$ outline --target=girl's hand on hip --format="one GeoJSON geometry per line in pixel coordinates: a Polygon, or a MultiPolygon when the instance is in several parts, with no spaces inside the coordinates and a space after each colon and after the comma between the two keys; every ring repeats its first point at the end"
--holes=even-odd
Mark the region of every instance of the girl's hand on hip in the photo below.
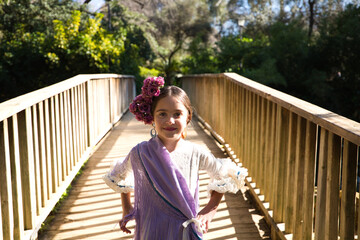
{"type": "Polygon", "coordinates": [[[131,234],[131,231],[127,228],[126,227],[127,224],[129,220],[127,219],[122,218],[119,222],[120,228],[122,231],[128,234],[131,234]]]}
{"type": "Polygon", "coordinates": [[[197,219],[201,221],[202,225],[203,233],[207,233],[209,228],[209,225],[213,218],[217,210],[217,208],[224,194],[223,193],[219,193],[215,191],[213,191],[211,195],[211,197],[208,204],[198,213],[197,219]]]}

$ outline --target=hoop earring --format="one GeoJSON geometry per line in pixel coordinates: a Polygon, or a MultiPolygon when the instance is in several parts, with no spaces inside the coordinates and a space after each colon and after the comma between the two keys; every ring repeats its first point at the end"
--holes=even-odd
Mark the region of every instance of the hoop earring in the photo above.
{"type": "Polygon", "coordinates": [[[150,134],[151,138],[155,138],[157,136],[157,132],[155,128],[155,124],[153,124],[153,128],[150,130],[150,134]]]}
{"type": "Polygon", "coordinates": [[[187,136],[187,132],[185,128],[184,130],[181,134],[181,138],[185,140],[186,136],[187,136]]]}

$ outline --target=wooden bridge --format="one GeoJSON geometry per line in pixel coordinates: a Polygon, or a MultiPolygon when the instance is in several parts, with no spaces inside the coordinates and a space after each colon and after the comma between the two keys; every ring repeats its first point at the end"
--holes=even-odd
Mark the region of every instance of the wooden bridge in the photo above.
{"type": "MultiPolygon", "coordinates": [[[[249,169],[248,185],[237,195],[225,195],[206,239],[327,239],[357,239],[360,228],[357,184],[360,138],[360,124],[313,105],[234,74],[223,74],[188,76],[182,78],[182,86],[189,95],[196,110],[197,117],[189,128],[188,139],[208,147],[215,155],[223,157],[225,153],[236,162],[249,169]]],[[[0,236],[4,239],[115,239],[129,239],[132,235],[123,235],[115,226],[121,215],[120,198],[103,184],[101,178],[113,160],[124,155],[139,141],[148,139],[149,128],[133,120],[130,114],[126,113],[128,105],[135,95],[134,77],[130,76],[108,74],[104,75],[80,75],[57,84],[0,104],[0,194],[1,206],[0,236]],[[51,213],[54,207],[85,162],[81,175],[74,181],[69,196],[65,199],[56,213],[51,213]],[[38,231],[50,213],[54,220],[38,235],[38,231]]],[[[206,203],[205,189],[208,179],[206,173],[201,173],[201,205],[206,203]]]]}

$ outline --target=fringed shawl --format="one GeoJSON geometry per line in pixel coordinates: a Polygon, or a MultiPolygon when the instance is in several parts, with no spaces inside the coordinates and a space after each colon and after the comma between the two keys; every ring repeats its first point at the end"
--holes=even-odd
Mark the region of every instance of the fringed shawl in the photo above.
{"type": "Polygon", "coordinates": [[[135,239],[139,240],[143,240],[160,239],[158,240],[202,239],[202,234],[197,231],[193,222],[184,231],[183,223],[196,217],[198,209],[198,196],[193,197],[191,194],[185,179],[180,171],[172,161],[169,152],[158,138],[154,138],[147,142],[143,142],[137,145],[131,152],[131,162],[134,173],[135,181],[135,198],[134,211],[125,218],[131,219],[135,218],[136,222],[135,239]]]}

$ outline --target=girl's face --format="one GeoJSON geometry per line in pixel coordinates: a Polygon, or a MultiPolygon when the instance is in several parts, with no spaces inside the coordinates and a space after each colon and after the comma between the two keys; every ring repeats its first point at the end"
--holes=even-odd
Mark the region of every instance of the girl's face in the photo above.
{"type": "Polygon", "coordinates": [[[154,111],[154,116],[155,128],[157,132],[159,138],[164,142],[171,140],[172,141],[180,141],[182,134],[186,127],[189,120],[189,116],[187,108],[185,107],[183,103],[179,101],[176,97],[171,96],[167,96],[159,100],[154,111]]]}

